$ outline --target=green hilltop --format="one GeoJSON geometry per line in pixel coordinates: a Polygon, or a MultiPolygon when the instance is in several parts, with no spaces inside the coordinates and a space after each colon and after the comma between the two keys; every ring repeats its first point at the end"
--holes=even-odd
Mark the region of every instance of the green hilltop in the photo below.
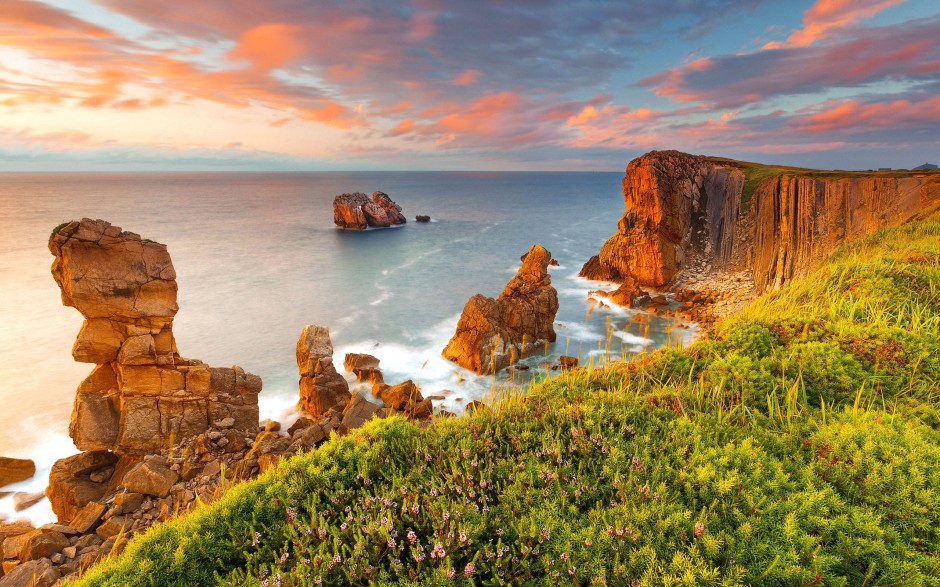
{"type": "Polygon", "coordinates": [[[757,299],[742,312],[715,325],[705,338],[686,348],[665,348],[639,361],[565,373],[460,418],[439,421],[423,430],[399,418],[378,421],[283,463],[255,480],[233,487],[220,500],[135,538],[123,553],[98,565],[73,584],[82,586],[165,585],[676,585],[940,585],[940,210],[935,208],[896,228],[886,229],[840,250],[809,277],[757,299]]]}

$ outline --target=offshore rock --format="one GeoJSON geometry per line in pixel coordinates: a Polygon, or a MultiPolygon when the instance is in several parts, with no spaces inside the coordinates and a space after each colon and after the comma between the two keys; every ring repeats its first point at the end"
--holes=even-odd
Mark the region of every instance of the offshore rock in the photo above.
{"type": "Polygon", "coordinates": [[[407,223],[406,217],[402,214],[402,210],[400,206],[391,199],[386,193],[379,191],[375,191],[372,195],[372,201],[383,209],[390,225],[399,225],[407,223]]]}
{"type": "Polygon", "coordinates": [[[940,200],[940,173],[928,171],[872,172],[822,171],[764,165],[670,151],[653,151],[629,162],[623,182],[624,211],[616,232],[581,269],[580,276],[625,284],[624,299],[639,286],[668,287],[706,294],[711,304],[732,306],[750,295],[779,288],[795,278],[806,276],[814,267],[844,243],[865,236],[882,227],[903,222],[940,200]]]}
{"type": "Polygon", "coordinates": [[[551,285],[551,280],[547,270],[552,255],[537,243],[522,258],[523,264],[497,299],[477,294],[469,299],[458,322],[456,332],[442,353],[444,357],[478,373],[495,373],[522,358],[536,353],[548,343],[555,341],[556,336],[553,325],[558,306],[557,292],[551,285]]]}
{"type": "Polygon", "coordinates": [[[400,207],[386,193],[375,191],[370,199],[366,194],[359,192],[342,194],[335,197],[333,202],[334,222],[337,226],[346,229],[364,230],[369,227],[382,228],[407,223],[400,207]]]}
{"type": "Polygon", "coordinates": [[[155,243],[104,221],[86,219],[61,226],[50,236],[49,249],[55,257],[51,272],[61,290],[63,304],[77,309],[86,318],[73,348],[74,359],[98,364],[78,388],[69,431],[79,450],[112,450],[121,454],[147,454],[204,431],[213,420],[232,416],[238,429],[245,430],[256,428],[258,419],[257,396],[261,389],[261,379],[238,368],[212,368],[199,361],[180,357],[172,332],[172,321],[178,309],[176,275],[166,245],[155,243]]]}
{"type": "Polygon", "coordinates": [[[315,325],[306,325],[303,330],[296,346],[296,359],[300,374],[300,399],[298,407],[314,420],[332,408],[342,410],[350,400],[351,396],[347,381],[336,370],[333,364],[333,347],[330,339],[329,328],[315,325]]]}

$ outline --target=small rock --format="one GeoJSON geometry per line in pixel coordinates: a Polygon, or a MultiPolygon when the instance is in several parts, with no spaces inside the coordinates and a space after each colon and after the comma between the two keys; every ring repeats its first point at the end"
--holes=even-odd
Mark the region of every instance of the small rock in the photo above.
{"type": "Polygon", "coordinates": [[[64,548],[70,545],[69,541],[62,533],[54,531],[38,530],[29,534],[28,538],[22,546],[19,553],[19,557],[22,562],[48,557],[60,551],[64,548]]]}
{"type": "Polygon", "coordinates": [[[6,457],[0,457],[0,487],[29,479],[35,474],[35,463],[31,460],[6,457]]]}
{"type": "Polygon", "coordinates": [[[235,423],[235,419],[231,417],[229,417],[213,422],[213,424],[216,428],[225,429],[229,429],[233,427],[235,423]]]}
{"type": "Polygon", "coordinates": [[[579,358],[565,355],[559,356],[559,363],[562,369],[568,370],[575,368],[579,366],[579,358]]]}
{"type": "Polygon", "coordinates": [[[276,421],[270,421],[264,426],[265,431],[271,432],[275,432],[280,431],[281,427],[280,423],[276,421]]]}
{"type": "Polygon", "coordinates": [[[144,498],[143,494],[135,492],[122,492],[114,496],[114,504],[122,507],[124,512],[136,512],[141,506],[144,498]]]}
{"type": "Polygon", "coordinates": [[[71,559],[75,558],[77,551],[77,547],[73,546],[63,548],[62,553],[66,558],[71,559]]]}
{"type": "Polygon", "coordinates": [[[295,433],[308,427],[314,424],[314,420],[310,418],[302,416],[296,421],[288,428],[288,434],[293,437],[295,433]]]}
{"type": "Polygon", "coordinates": [[[429,215],[416,215],[415,220],[416,218],[416,222],[425,223],[430,222],[431,219],[429,215]]]}
{"type": "Polygon", "coordinates": [[[29,493],[27,492],[18,492],[14,494],[13,499],[14,510],[18,512],[26,509],[40,502],[46,497],[44,492],[29,493]]]}
{"type": "Polygon", "coordinates": [[[122,516],[115,516],[108,519],[97,528],[95,532],[98,536],[105,540],[114,536],[126,529],[131,523],[122,516]]]}

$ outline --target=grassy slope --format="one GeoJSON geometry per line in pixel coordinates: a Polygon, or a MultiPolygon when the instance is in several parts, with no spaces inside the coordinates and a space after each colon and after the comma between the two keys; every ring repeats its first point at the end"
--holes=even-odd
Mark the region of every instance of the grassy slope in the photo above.
{"type": "Polygon", "coordinates": [[[350,584],[813,585],[940,585],[940,212],[934,211],[900,228],[886,230],[840,252],[810,278],[763,297],[739,315],[718,325],[712,337],[683,350],[664,350],[638,362],[595,371],[579,370],[534,386],[526,396],[507,398],[492,409],[419,429],[399,419],[377,422],[231,490],[221,501],[135,539],[124,554],[93,569],[80,585],[275,585],[350,584]]]}

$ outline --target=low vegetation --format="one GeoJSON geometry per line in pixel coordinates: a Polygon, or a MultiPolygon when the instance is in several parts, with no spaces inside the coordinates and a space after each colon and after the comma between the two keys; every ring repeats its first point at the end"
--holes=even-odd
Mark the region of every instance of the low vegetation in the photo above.
{"type": "Polygon", "coordinates": [[[79,585],[517,585],[940,585],[940,214],[935,210],[901,227],[880,232],[839,252],[812,276],[759,299],[740,314],[717,325],[708,338],[684,349],[666,349],[634,362],[563,374],[459,419],[443,420],[423,430],[398,418],[378,422],[271,469],[259,479],[233,488],[218,502],[136,538],[123,554],[89,571],[79,585]]]}

